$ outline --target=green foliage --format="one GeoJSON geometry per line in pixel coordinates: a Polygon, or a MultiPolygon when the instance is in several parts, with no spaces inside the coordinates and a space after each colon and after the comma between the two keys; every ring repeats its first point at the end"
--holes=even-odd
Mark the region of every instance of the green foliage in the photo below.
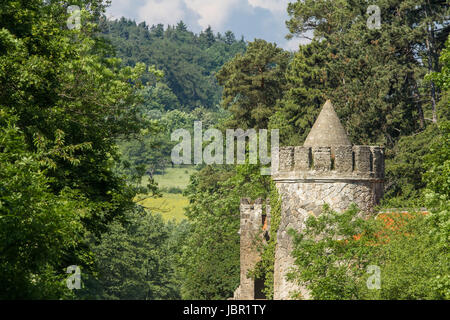
{"type": "Polygon", "coordinates": [[[274,274],[275,252],[277,244],[277,234],[281,220],[281,198],[274,183],[272,182],[269,195],[270,203],[270,215],[271,217],[269,235],[269,239],[266,244],[264,244],[262,248],[259,248],[261,252],[261,259],[255,267],[252,273],[252,276],[258,278],[264,278],[264,293],[267,299],[273,299],[274,289],[274,274]]]}
{"type": "Polygon", "coordinates": [[[231,190],[224,188],[218,188],[230,175],[223,172],[218,168],[207,167],[191,178],[191,183],[186,193],[190,201],[190,205],[186,212],[191,224],[190,232],[183,246],[183,264],[181,272],[185,280],[182,289],[182,295],[184,299],[224,299],[231,296],[234,288],[239,284],[239,237],[237,233],[239,226],[238,203],[236,199],[225,196],[229,194],[231,190]]]}
{"type": "MultiPolygon", "coordinates": [[[[450,191],[450,146],[449,142],[450,136],[450,129],[449,120],[439,124],[440,134],[430,148],[430,153],[426,155],[424,160],[428,169],[423,178],[427,185],[423,192],[426,206],[432,209],[433,214],[430,218],[431,230],[426,236],[431,237],[430,246],[445,253],[444,258],[438,257],[438,262],[448,267],[448,244],[450,240],[450,201],[449,197],[450,191]]],[[[436,296],[450,299],[450,285],[449,272],[447,268],[447,273],[442,275],[438,274],[431,281],[436,296]]],[[[424,250],[430,250],[429,247],[424,250]]]]}
{"type": "Polygon", "coordinates": [[[416,202],[422,194],[426,185],[439,194],[445,195],[450,193],[448,180],[449,164],[449,151],[448,146],[449,142],[448,133],[448,101],[449,87],[445,84],[446,75],[450,61],[448,58],[449,45],[443,51],[440,59],[443,66],[440,73],[433,73],[425,78],[426,80],[432,78],[444,91],[442,92],[443,98],[440,103],[440,106],[445,107],[442,111],[439,125],[430,125],[423,131],[410,136],[402,137],[392,151],[387,154],[388,158],[386,163],[388,182],[387,188],[388,192],[386,196],[390,203],[401,201],[416,202]]]}
{"type": "Polygon", "coordinates": [[[283,97],[276,106],[276,112],[270,116],[269,125],[269,129],[276,128],[280,129],[280,138],[282,143],[288,145],[298,145],[302,143],[306,137],[327,97],[325,82],[327,75],[321,66],[327,63],[327,46],[325,42],[313,41],[311,44],[300,47],[298,51],[294,56],[286,71],[287,90],[283,97]]]}
{"type": "Polygon", "coordinates": [[[230,110],[234,117],[234,122],[230,123],[231,127],[248,128],[267,128],[267,120],[272,113],[277,100],[281,98],[285,85],[285,79],[284,74],[289,61],[289,54],[276,46],[263,40],[256,40],[249,44],[245,54],[239,54],[232,60],[223,66],[221,70],[217,73],[217,78],[219,82],[224,88],[222,106],[226,109],[230,110]]]}
{"type": "MultiPolygon", "coordinates": [[[[110,40],[116,49],[118,57],[122,58],[125,66],[134,66],[139,62],[154,65],[164,73],[162,85],[154,84],[157,80],[152,73],[145,73],[142,78],[143,82],[155,87],[166,85],[170,90],[184,109],[191,110],[201,106],[212,108],[219,104],[221,91],[214,77],[214,73],[218,71],[222,65],[237,54],[245,51],[246,45],[244,41],[237,41],[229,34],[226,40],[216,37],[210,27],[204,30],[199,36],[187,30],[186,26],[181,20],[176,27],[169,26],[165,30],[163,25],[148,27],[145,22],[138,25],[133,21],[122,18],[115,21],[102,21],[102,28],[105,38],[110,40]]],[[[169,110],[176,109],[176,103],[168,91],[152,92],[158,97],[149,104],[160,104],[169,110]],[[165,101],[162,105],[158,100],[165,101]]]]}
{"type": "Polygon", "coordinates": [[[104,57],[110,50],[103,42],[93,36],[96,27],[92,22],[95,18],[97,8],[101,2],[85,1],[85,5],[90,4],[94,13],[84,11],[82,29],[68,30],[66,26],[67,14],[62,4],[51,2],[43,6],[39,1],[31,1],[17,7],[14,1],[8,1],[2,8],[2,30],[0,34],[0,66],[0,99],[3,108],[14,111],[18,118],[16,123],[24,133],[28,150],[32,151],[36,148],[34,141],[47,148],[57,147],[53,141],[60,141],[65,146],[87,145],[91,147],[78,150],[72,154],[75,162],[53,153],[50,158],[55,167],[46,172],[51,179],[51,189],[56,193],[66,188],[75,189],[90,201],[91,214],[82,221],[90,231],[99,233],[105,230],[105,225],[114,217],[133,205],[131,200],[133,191],[112,170],[117,158],[116,138],[138,132],[146,123],[136,116],[139,112],[135,93],[137,80],[145,69],[143,63],[133,67],[120,68],[121,60],[104,57]],[[31,28],[24,28],[28,23],[31,28]],[[58,134],[65,139],[58,139],[58,134]]]}
{"type": "Polygon", "coordinates": [[[162,112],[168,110],[172,110],[179,109],[181,106],[176,95],[172,91],[166,84],[162,82],[158,82],[153,86],[147,86],[141,90],[142,98],[143,102],[142,107],[147,112],[151,110],[158,110],[162,112]]]}
{"type": "Polygon", "coordinates": [[[168,194],[169,193],[178,194],[182,194],[183,192],[183,190],[179,187],[171,187],[167,189],[168,194]]]}
{"type": "Polygon", "coordinates": [[[450,121],[444,121],[439,126],[440,133],[433,142],[431,146],[430,151],[424,158],[425,165],[428,171],[424,174],[423,179],[427,184],[427,188],[438,194],[450,196],[450,121]]]}
{"type": "Polygon", "coordinates": [[[450,293],[448,283],[449,266],[448,264],[449,254],[444,245],[435,240],[441,236],[449,234],[448,219],[444,230],[440,228],[448,215],[448,205],[446,210],[433,212],[427,216],[420,214],[381,214],[376,218],[362,219],[356,206],[341,214],[332,211],[327,207],[319,217],[311,217],[307,220],[305,232],[298,234],[292,230],[291,235],[295,236],[295,248],[293,252],[297,269],[289,274],[290,279],[308,288],[314,299],[386,299],[390,300],[411,299],[448,299],[450,293]],[[366,272],[369,265],[378,266],[381,271],[381,289],[369,289],[367,285],[370,274],[366,272]]]}
{"type": "Polygon", "coordinates": [[[442,69],[438,72],[433,72],[429,74],[425,77],[425,82],[434,81],[441,91],[441,99],[438,104],[438,119],[444,121],[450,119],[450,107],[449,109],[450,101],[450,83],[449,79],[450,61],[450,42],[449,38],[446,43],[446,47],[442,50],[441,55],[439,59],[442,69]]]}
{"type": "Polygon", "coordinates": [[[386,192],[385,197],[390,204],[394,206],[405,206],[407,201],[413,204],[419,200],[426,183],[423,179],[423,174],[427,171],[429,167],[425,162],[425,157],[430,153],[432,144],[439,135],[439,131],[436,125],[429,125],[426,130],[410,136],[405,136],[400,139],[394,148],[387,153],[386,166],[386,175],[387,179],[385,185],[386,192]]]}
{"type": "MultiPolygon", "coordinates": [[[[288,5],[288,11],[291,17],[287,24],[292,34],[297,35],[309,30],[314,30],[314,39],[312,43],[301,48],[296,55],[287,76],[291,87],[281,104],[276,123],[287,122],[292,129],[288,132],[299,133],[304,138],[308,132],[325,99],[331,99],[353,143],[358,144],[380,143],[392,147],[401,136],[412,134],[425,127],[425,117],[431,117],[435,122],[437,111],[437,105],[440,97],[434,83],[425,83],[422,79],[427,72],[438,71],[441,66],[438,62],[438,58],[448,32],[448,6],[443,5],[445,1],[424,1],[392,0],[375,3],[381,10],[381,29],[371,29],[367,27],[367,10],[369,3],[365,1],[340,1],[311,0],[295,2],[288,5]]],[[[289,133],[281,136],[289,138],[289,133]]]]}
{"type": "Polygon", "coordinates": [[[323,213],[317,218],[312,216],[307,219],[305,231],[298,234],[293,230],[289,230],[290,234],[295,237],[293,255],[295,259],[295,263],[298,268],[295,273],[290,273],[289,278],[302,285],[306,285],[314,299],[334,300],[339,299],[362,299],[359,289],[362,285],[362,279],[366,266],[371,263],[366,257],[371,248],[367,243],[373,239],[373,232],[367,222],[361,219],[354,219],[358,210],[354,207],[340,215],[325,207],[323,213]],[[352,236],[364,233],[364,241],[355,241],[352,236]]]}
{"type": "Polygon", "coordinates": [[[139,177],[144,173],[148,173],[151,177],[155,174],[161,173],[172,163],[171,152],[174,146],[180,142],[171,140],[171,135],[175,130],[182,129],[188,130],[193,138],[194,121],[202,121],[203,128],[205,131],[218,123],[223,116],[220,111],[203,108],[197,108],[190,112],[178,110],[173,110],[162,113],[155,110],[148,110],[148,118],[152,118],[154,122],[150,127],[144,130],[134,139],[124,139],[119,141],[119,147],[123,164],[122,171],[131,177],[135,176],[139,177]]]}
{"type": "Polygon", "coordinates": [[[261,176],[259,167],[255,165],[242,165],[234,167],[230,166],[222,167],[207,166],[191,177],[191,183],[186,192],[190,202],[186,214],[191,225],[190,232],[183,246],[183,253],[182,258],[183,264],[181,273],[184,280],[182,290],[183,299],[226,299],[233,296],[233,292],[239,284],[239,246],[240,242],[238,233],[240,222],[239,205],[241,197],[260,198],[266,198],[270,186],[270,182],[267,176],[261,176]]]}
{"type": "Polygon", "coordinates": [[[450,38],[447,40],[445,49],[443,50],[439,59],[442,66],[442,68],[440,72],[435,72],[428,77],[435,80],[437,85],[446,91],[450,90],[450,38]]]}
{"type": "MultiPolygon", "coordinates": [[[[109,58],[112,48],[96,36],[96,24],[105,7],[102,1],[77,1],[78,6],[83,7],[81,29],[68,30],[66,23],[68,16],[66,2],[32,0],[27,2],[3,1],[0,10],[0,111],[2,119],[2,134],[0,148],[2,160],[1,215],[0,235],[5,245],[1,250],[2,298],[65,298],[73,296],[65,288],[65,267],[76,264],[87,270],[92,268],[92,255],[84,238],[88,232],[98,236],[107,229],[110,222],[123,216],[124,212],[134,207],[133,198],[140,189],[132,188],[114,169],[118,162],[116,139],[138,133],[150,123],[140,117],[139,98],[135,93],[139,85],[139,80],[146,67],[142,63],[122,68],[120,59],[109,58]]],[[[153,68],[150,72],[158,76],[153,68]]]]}
{"type": "Polygon", "coordinates": [[[378,292],[371,292],[370,298],[393,300],[402,299],[450,299],[449,273],[450,269],[448,263],[450,256],[445,245],[436,241],[439,236],[446,234],[448,239],[449,232],[448,219],[448,205],[446,211],[436,211],[427,219],[423,217],[416,218],[401,230],[403,234],[396,234],[385,247],[379,258],[382,275],[382,289],[378,292]],[[440,229],[444,220],[448,221],[445,229],[440,229]],[[441,221],[441,225],[435,223],[441,221]]]}
{"type": "Polygon", "coordinates": [[[173,225],[169,226],[165,224],[160,215],[139,211],[127,213],[125,224],[117,221],[110,224],[108,232],[103,235],[101,241],[92,248],[95,255],[96,265],[99,272],[98,280],[87,279],[88,284],[82,292],[85,297],[112,300],[120,299],[137,300],[180,299],[179,286],[175,274],[177,248],[170,241],[177,241],[170,238],[175,234],[177,226],[173,225]]]}
{"type": "Polygon", "coordinates": [[[35,152],[28,152],[23,132],[16,126],[17,116],[11,116],[2,108],[0,112],[0,254],[0,281],[2,285],[0,291],[0,299],[56,299],[60,297],[71,297],[70,293],[65,286],[64,280],[67,276],[64,269],[59,267],[61,260],[65,260],[65,255],[79,243],[83,235],[83,228],[81,220],[87,213],[86,207],[79,199],[81,195],[67,188],[55,194],[49,187],[50,179],[44,174],[51,168],[42,166],[48,155],[47,151],[40,148],[35,152]]]}

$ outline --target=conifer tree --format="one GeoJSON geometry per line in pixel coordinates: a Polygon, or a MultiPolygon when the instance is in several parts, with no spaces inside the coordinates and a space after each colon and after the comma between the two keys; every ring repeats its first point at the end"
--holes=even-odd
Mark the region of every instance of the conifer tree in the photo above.
{"type": "MultiPolygon", "coordinates": [[[[418,1],[395,0],[373,3],[380,7],[381,28],[370,28],[367,20],[372,18],[367,9],[371,2],[343,0],[339,1],[307,0],[290,4],[288,8],[291,18],[287,23],[292,35],[297,35],[313,29],[315,41],[320,41],[324,59],[321,64],[309,65],[306,61],[319,53],[309,50],[302,50],[297,54],[293,64],[297,64],[290,76],[291,84],[294,89],[287,95],[287,105],[295,104],[304,110],[300,113],[317,114],[318,108],[308,100],[298,95],[299,88],[303,83],[303,76],[318,73],[324,75],[318,78],[323,85],[324,98],[332,99],[354,143],[385,143],[392,146],[401,135],[412,133],[423,128],[427,117],[434,122],[436,118],[436,105],[439,95],[433,84],[425,84],[422,80],[427,71],[439,70],[440,66],[436,59],[443,45],[442,34],[448,33],[448,24],[449,8],[445,1],[418,1]]],[[[306,134],[311,121],[300,120],[295,117],[287,120],[302,134],[306,134]]],[[[310,49],[318,44],[310,44],[310,49]]]]}
{"type": "Polygon", "coordinates": [[[274,108],[277,100],[281,98],[286,83],[284,74],[288,65],[289,59],[289,54],[275,44],[269,43],[263,40],[256,40],[250,43],[245,54],[236,56],[233,60],[229,62],[218,72],[217,77],[219,83],[224,87],[222,104],[225,109],[229,109],[234,114],[234,121],[229,125],[245,128],[267,128],[269,116],[274,112],[274,108]]]}
{"type": "Polygon", "coordinates": [[[225,43],[229,45],[233,44],[236,40],[234,33],[231,31],[227,31],[225,34],[225,43]]]}
{"type": "Polygon", "coordinates": [[[187,31],[187,27],[185,23],[181,20],[180,20],[176,27],[176,29],[178,32],[182,32],[187,31]]]}

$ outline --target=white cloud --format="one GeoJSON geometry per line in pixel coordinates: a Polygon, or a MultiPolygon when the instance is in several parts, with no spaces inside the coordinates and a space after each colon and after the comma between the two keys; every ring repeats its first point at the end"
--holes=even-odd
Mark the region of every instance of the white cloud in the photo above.
{"type": "Polygon", "coordinates": [[[289,50],[298,50],[298,43],[305,43],[298,39],[288,41],[283,38],[287,33],[285,22],[288,18],[286,10],[288,3],[295,0],[113,0],[112,5],[107,12],[108,17],[118,19],[123,16],[140,22],[144,21],[150,25],[160,23],[173,25],[182,20],[187,24],[192,31],[199,32],[210,25],[215,32],[224,32],[231,29],[237,36],[244,35],[246,39],[262,38],[270,42],[277,42],[279,46],[289,50]]]}
{"type": "Polygon", "coordinates": [[[133,5],[130,5],[130,1],[126,0],[113,0],[112,4],[111,6],[107,8],[106,14],[108,18],[113,19],[119,19],[123,16],[127,17],[128,18],[135,18],[135,14],[136,10],[139,5],[138,1],[133,1],[133,5]]]}
{"type": "Polygon", "coordinates": [[[287,6],[289,2],[293,2],[293,0],[248,0],[248,2],[251,6],[266,9],[270,11],[275,14],[285,14],[287,9],[287,6]]]}
{"type": "Polygon", "coordinates": [[[221,29],[227,21],[231,12],[242,0],[184,0],[188,8],[197,13],[200,17],[197,22],[203,28],[210,26],[214,29],[221,29]]]}
{"type": "Polygon", "coordinates": [[[138,16],[139,20],[145,20],[149,25],[158,23],[174,25],[181,20],[185,19],[187,13],[185,9],[183,8],[184,6],[183,0],[147,0],[144,6],[139,9],[138,16]]]}
{"type": "MultiPolygon", "coordinates": [[[[134,18],[139,21],[146,21],[149,25],[158,23],[169,24],[173,25],[182,20],[186,22],[193,22],[203,29],[211,26],[214,30],[218,30],[222,29],[230,17],[231,12],[243,4],[248,5],[246,1],[238,0],[131,0],[114,0],[111,7],[108,11],[110,17],[119,18],[123,15],[134,18]],[[134,9],[134,14],[129,13],[134,9]]],[[[196,30],[198,26],[190,26],[196,30]]]]}
{"type": "Polygon", "coordinates": [[[286,41],[282,46],[285,50],[292,51],[298,51],[300,45],[304,45],[310,43],[314,33],[311,30],[303,34],[303,36],[298,36],[286,41]]]}
{"type": "Polygon", "coordinates": [[[298,51],[299,47],[300,44],[304,44],[306,43],[302,40],[304,39],[296,38],[292,38],[294,39],[286,40],[286,41],[281,47],[286,50],[289,51],[298,51]]]}

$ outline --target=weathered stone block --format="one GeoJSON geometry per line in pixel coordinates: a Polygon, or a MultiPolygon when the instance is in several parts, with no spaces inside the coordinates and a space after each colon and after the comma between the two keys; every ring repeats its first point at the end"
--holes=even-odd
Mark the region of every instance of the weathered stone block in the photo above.
{"type": "Polygon", "coordinates": [[[363,173],[367,173],[371,172],[371,165],[372,167],[371,160],[372,154],[369,146],[354,146],[353,149],[355,160],[355,171],[363,173]]]}
{"type": "Polygon", "coordinates": [[[337,146],[335,149],[335,167],[336,171],[343,173],[353,172],[353,153],[352,146],[337,146]]]}
{"type": "Polygon", "coordinates": [[[293,170],[294,158],[294,147],[281,147],[279,153],[279,170],[284,172],[293,170]]]}
{"type": "Polygon", "coordinates": [[[311,165],[311,149],[312,148],[299,146],[294,148],[294,170],[305,171],[310,169],[311,165]]]}
{"type": "Polygon", "coordinates": [[[383,147],[373,146],[375,147],[371,147],[372,156],[373,160],[373,172],[375,173],[375,177],[380,179],[384,178],[385,166],[385,162],[384,149],[383,147]]]}
{"type": "Polygon", "coordinates": [[[327,171],[331,170],[331,148],[329,147],[314,147],[312,148],[313,160],[314,170],[321,171],[327,171]]]}

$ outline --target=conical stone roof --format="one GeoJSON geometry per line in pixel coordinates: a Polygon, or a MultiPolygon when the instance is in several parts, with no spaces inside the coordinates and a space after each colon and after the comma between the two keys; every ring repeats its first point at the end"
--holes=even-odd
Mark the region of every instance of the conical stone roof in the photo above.
{"type": "Polygon", "coordinates": [[[342,145],[351,145],[351,143],[347,136],[345,131],[338,117],[330,100],[327,100],[320,113],[304,143],[304,147],[332,147],[342,145]]]}

